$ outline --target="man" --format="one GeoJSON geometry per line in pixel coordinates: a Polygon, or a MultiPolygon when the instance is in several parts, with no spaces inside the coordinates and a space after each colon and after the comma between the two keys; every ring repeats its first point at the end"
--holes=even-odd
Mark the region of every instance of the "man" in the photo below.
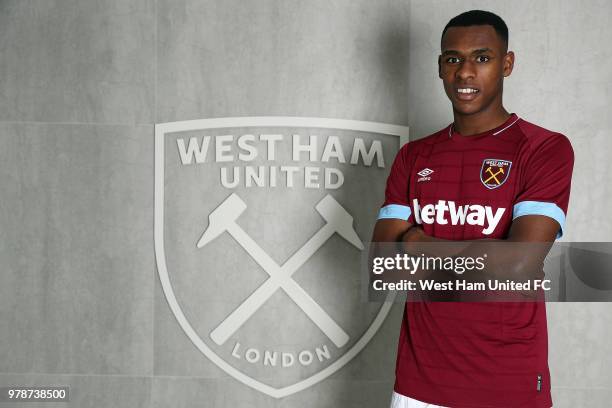
{"type": "MultiPolygon", "coordinates": [[[[566,137],[534,125],[505,110],[502,101],[503,79],[511,74],[515,55],[508,51],[508,29],[502,19],[493,13],[473,10],[452,18],[442,32],[439,76],[453,108],[454,122],[437,133],[403,146],[396,157],[387,182],[385,201],[380,211],[372,242],[403,241],[405,245],[412,243],[472,240],[476,242],[532,242],[551,243],[562,234],[568,204],[574,151],[566,137]],[[451,209],[481,208],[487,219],[467,216],[450,215],[451,209]]],[[[414,302],[406,305],[400,333],[392,408],[441,406],[456,408],[497,407],[551,407],[550,380],[547,358],[547,332],[544,302],[488,302],[474,303],[414,302]]]]}

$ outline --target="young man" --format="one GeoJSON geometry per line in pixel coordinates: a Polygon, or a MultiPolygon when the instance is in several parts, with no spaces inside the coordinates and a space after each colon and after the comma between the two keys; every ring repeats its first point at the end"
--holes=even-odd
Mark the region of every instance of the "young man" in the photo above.
{"type": "MultiPolygon", "coordinates": [[[[452,18],[442,32],[439,76],[453,108],[454,122],[437,133],[403,146],[397,155],[387,182],[385,201],[380,211],[372,240],[376,242],[402,241],[406,243],[469,240],[477,240],[551,243],[561,235],[567,210],[573,164],[573,151],[566,136],[539,127],[507,112],[502,103],[503,79],[511,74],[515,55],[508,51],[508,29],[502,19],[493,13],[473,10],[452,18]],[[480,208],[489,215],[485,218],[451,215],[451,208],[480,208]]],[[[547,330],[544,302],[490,302],[472,303],[414,302],[406,305],[400,333],[392,408],[439,406],[457,408],[513,407],[548,408],[552,406],[547,355],[547,330]]]]}

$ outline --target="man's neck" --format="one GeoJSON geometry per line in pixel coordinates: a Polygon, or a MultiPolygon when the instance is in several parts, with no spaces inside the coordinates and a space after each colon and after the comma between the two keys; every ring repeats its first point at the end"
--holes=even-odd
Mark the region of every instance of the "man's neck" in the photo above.
{"type": "Polygon", "coordinates": [[[499,106],[499,108],[492,111],[484,111],[468,115],[464,115],[454,111],[454,122],[453,126],[454,130],[464,136],[468,136],[482,133],[495,128],[503,124],[510,116],[503,106],[499,106]]]}

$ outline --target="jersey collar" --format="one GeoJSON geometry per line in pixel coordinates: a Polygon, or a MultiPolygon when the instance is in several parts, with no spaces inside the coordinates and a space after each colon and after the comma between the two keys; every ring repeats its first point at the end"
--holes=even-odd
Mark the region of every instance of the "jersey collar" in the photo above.
{"type": "Polygon", "coordinates": [[[511,113],[510,117],[503,123],[497,127],[478,134],[471,135],[467,136],[463,136],[454,130],[454,124],[449,125],[448,130],[448,138],[455,140],[474,140],[479,139],[483,137],[490,136],[497,136],[511,127],[521,119],[515,113],[511,113]]]}

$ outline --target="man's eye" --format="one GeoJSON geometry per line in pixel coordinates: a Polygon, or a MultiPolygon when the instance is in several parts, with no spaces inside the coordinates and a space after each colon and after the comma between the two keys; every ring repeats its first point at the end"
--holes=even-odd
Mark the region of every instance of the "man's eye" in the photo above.
{"type": "Polygon", "coordinates": [[[487,56],[481,55],[482,56],[478,56],[476,59],[477,62],[487,62],[491,59],[487,56]]]}
{"type": "Polygon", "coordinates": [[[455,64],[459,62],[459,58],[455,57],[451,57],[447,58],[446,62],[451,64],[455,64]]]}

